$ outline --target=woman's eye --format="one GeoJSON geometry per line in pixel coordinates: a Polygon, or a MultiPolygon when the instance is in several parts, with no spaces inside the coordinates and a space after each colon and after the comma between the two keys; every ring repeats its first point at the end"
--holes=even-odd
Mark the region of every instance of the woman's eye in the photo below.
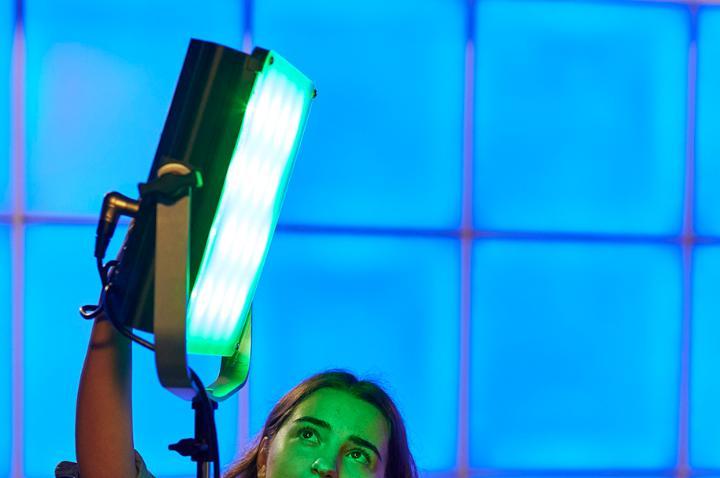
{"type": "Polygon", "coordinates": [[[314,429],[308,428],[303,428],[299,430],[298,435],[300,438],[307,441],[316,442],[318,441],[318,437],[314,429]]]}
{"type": "Polygon", "coordinates": [[[370,464],[370,459],[369,455],[365,452],[361,450],[353,450],[347,455],[349,456],[354,460],[360,463],[368,465],[370,464]]]}

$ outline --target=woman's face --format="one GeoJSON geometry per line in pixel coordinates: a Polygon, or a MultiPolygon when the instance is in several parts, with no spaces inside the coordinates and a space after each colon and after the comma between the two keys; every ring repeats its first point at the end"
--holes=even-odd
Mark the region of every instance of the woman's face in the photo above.
{"type": "Polygon", "coordinates": [[[258,478],[312,478],[316,477],[351,478],[382,478],[385,472],[389,434],[389,427],[384,417],[376,407],[345,392],[328,388],[323,388],[313,393],[296,407],[292,414],[269,443],[265,440],[258,457],[258,478]]]}

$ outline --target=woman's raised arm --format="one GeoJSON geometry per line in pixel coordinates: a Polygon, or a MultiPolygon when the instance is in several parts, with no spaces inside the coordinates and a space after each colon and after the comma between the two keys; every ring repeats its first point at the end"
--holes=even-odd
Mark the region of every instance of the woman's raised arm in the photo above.
{"type": "Polygon", "coordinates": [[[76,416],[76,453],[81,478],[127,478],[136,476],[137,472],[135,465],[132,422],[131,347],[130,341],[115,330],[111,323],[101,315],[95,320],[82,372],[78,394],[76,416]]]}

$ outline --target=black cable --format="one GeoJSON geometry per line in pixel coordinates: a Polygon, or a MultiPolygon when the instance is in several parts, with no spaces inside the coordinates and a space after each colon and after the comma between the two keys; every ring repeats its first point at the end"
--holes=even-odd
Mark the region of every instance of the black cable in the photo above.
{"type": "Polygon", "coordinates": [[[117,265],[118,261],[112,260],[103,265],[101,258],[96,258],[96,264],[102,285],[103,285],[99,301],[97,305],[84,305],[80,307],[80,314],[85,319],[92,319],[97,318],[103,311],[108,319],[117,331],[132,341],[152,351],[155,350],[154,344],[133,333],[133,332],[116,320],[113,313],[113,309],[110,303],[110,295],[108,291],[109,278],[111,273],[111,269],[117,265]]]}
{"type": "Polygon", "coordinates": [[[82,317],[87,320],[93,319],[100,315],[103,310],[102,305],[84,305],[80,307],[79,311],[82,317]]]}
{"type": "MultiPolygon", "coordinates": [[[[116,329],[123,335],[132,341],[151,351],[155,351],[155,347],[154,344],[135,334],[129,329],[117,321],[114,315],[110,300],[110,295],[105,293],[105,303],[103,309],[107,318],[116,329]]],[[[103,291],[107,292],[107,286],[103,291]]]]}
{"type": "Polygon", "coordinates": [[[132,341],[152,351],[156,350],[154,344],[133,333],[132,330],[126,327],[115,319],[114,310],[110,303],[110,298],[111,294],[108,294],[109,288],[109,278],[111,273],[111,269],[117,265],[119,261],[112,260],[103,266],[100,266],[101,274],[101,280],[103,284],[103,291],[101,295],[103,299],[103,311],[114,327],[123,335],[132,341]]]}
{"type": "Polygon", "coordinates": [[[102,258],[98,257],[96,259],[96,264],[98,272],[103,288],[107,285],[107,277],[105,267],[104,267],[102,262],[102,258]]]}
{"type": "Polygon", "coordinates": [[[96,258],[96,264],[99,276],[103,287],[102,288],[100,298],[97,305],[84,305],[80,307],[80,313],[83,318],[87,320],[96,318],[98,316],[103,312],[105,299],[105,287],[107,283],[108,274],[110,263],[118,263],[115,261],[111,261],[104,267],[100,258],[96,258]]]}
{"type": "Polygon", "coordinates": [[[109,260],[102,268],[101,277],[101,281],[103,281],[103,287],[107,286],[109,281],[110,274],[111,269],[116,266],[119,262],[116,260],[109,260]]]}
{"type": "Polygon", "coordinates": [[[119,261],[113,260],[109,261],[104,265],[102,264],[102,260],[98,258],[96,264],[100,279],[103,286],[98,304],[96,305],[84,305],[80,307],[80,313],[83,318],[87,320],[96,318],[98,316],[104,311],[106,286],[107,286],[111,268],[117,265],[119,261]]]}

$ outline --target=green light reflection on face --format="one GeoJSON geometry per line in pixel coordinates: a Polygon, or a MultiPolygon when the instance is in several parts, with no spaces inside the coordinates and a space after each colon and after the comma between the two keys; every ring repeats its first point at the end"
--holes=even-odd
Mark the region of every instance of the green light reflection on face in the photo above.
{"type": "Polygon", "coordinates": [[[315,392],[297,406],[292,414],[283,425],[258,460],[259,478],[291,478],[313,476],[312,469],[314,464],[322,470],[333,470],[337,478],[382,478],[385,473],[389,435],[389,426],[381,412],[374,406],[343,391],[325,388],[315,392]]]}

